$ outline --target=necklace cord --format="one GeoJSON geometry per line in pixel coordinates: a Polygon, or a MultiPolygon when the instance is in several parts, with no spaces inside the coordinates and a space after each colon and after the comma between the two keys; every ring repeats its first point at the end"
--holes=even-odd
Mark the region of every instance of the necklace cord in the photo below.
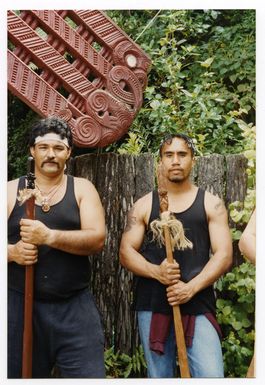
{"type": "Polygon", "coordinates": [[[39,187],[37,183],[35,183],[35,185],[40,193],[42,199],[41,204],[42,209],[44,212],[48,212],[49,211],[51,206],[50,204],[51,200],[56,193],[57,192],[58,192],[62,185],[64,181],[64,178],[62,178],[62,179],[59,183],[52,187],[48,193],[44,194],[44,193],[39,187]]]}

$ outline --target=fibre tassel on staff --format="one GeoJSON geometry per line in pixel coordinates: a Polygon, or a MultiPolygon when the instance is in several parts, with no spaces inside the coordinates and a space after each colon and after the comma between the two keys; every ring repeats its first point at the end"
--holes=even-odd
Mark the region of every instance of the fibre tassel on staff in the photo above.
{"type": "MultiPolygon", "coordinates": [[[[33,300],[33,286],[34,278],[33,280],[34,270],[33,265],[25,266],[25,283],[24,306],[24,319],[23,342],[22,371],[22,378],[32,378],[32,356],[33,334],[32,328],[33,300]]],[[[28,159],[27,186],[26,184],[27,189],[35,190],[34,160],[31,156],[28,159]]],[[[35,198],[34,194],[30,194],[32,195],[27,199],[26,204],[26,215],[28,219],[35,219],[35,198]]]]}
{"type": "MultiPolygon", "coordinates": [[[[174,330],[175,330],[176,341],[178,356],[178,361],[180,369],[180,373],[182,378],[190,378],[190,374],[187,355],[184,333],[179,305],[174,305],[173,308],[174,330]]],[[[157,178],[158,184],[158,189],[160,204],[160,212],[162,213],[168,210],[168,198],[167,191],[165,187],[162,173],[160,168],[158,168],[157,178]]],[[[165,223],[163,226],[164,240],[166,251],[167,261],[172,264],[174,261],[172,249],[171,235],[170,234],[169,228],[165,223]]]]}

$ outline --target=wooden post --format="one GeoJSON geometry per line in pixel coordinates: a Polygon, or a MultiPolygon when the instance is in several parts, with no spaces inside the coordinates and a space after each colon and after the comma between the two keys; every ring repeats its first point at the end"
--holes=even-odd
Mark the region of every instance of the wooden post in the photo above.
{"type": "MultiPolygon", "coordinates": [[[[184,334],[181,316],[180,309],[179,305],[175,305],[173,308],[174,328],[175,332],[177,349],[178,353],[178,358],[181,376],[183,378],[190,378],[190,374],[189,370],[187,354],[184,334]]],[[[168,226],[163,226],[164,235],[165,239],[166,254],[168,262],[173,263],[174,261],[172,250],[170,233],[168,226]]]]}
{"type": "MultiPolygon", "coordinates": [[[[178,360],[180,369],[180,373],[182,378],[190,378],[190,374],[189,369],[186,348],[184,333],[179,305],[173,305],[173,312],[174,326],[176,341],[178,356],[178,360]]],[[[161,168],[162,165],[158,166],[157,175],[158,189],[160,205],[160,213],[168,211],[168,196],[165,182],[161,168]]],[[[165,243],[167,261],[170,263],[174,263],[171,238],[168,225],[164,225],[163,228],[165,243]]]]}
{"type": "MultiPolygon", "coordinates": [[[[32,330],[33,296],[33,276],[34,270],[33,265],[25,266],[25,283],[24,306],[24,319],[23,342],[22,369],[22,378],[32,378],[32,356],[33,334],[32,330]]],[[[27,189],[35,189],[34,180],[34,160],[30,157],[28,160],[27,189]]],[[[26,202],[26,214],[28,219],[35,219],[35,197],[31,196],[26,202]]]]}

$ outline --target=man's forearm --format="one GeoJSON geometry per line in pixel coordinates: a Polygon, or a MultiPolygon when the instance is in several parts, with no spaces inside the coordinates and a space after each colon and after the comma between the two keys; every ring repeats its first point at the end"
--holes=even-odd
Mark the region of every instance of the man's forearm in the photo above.
{"type": "Polygon", "coordinates": [[[72,230],[66,231],[50,229],[49,234],[45,243],[49,246],[69,253],[80,255],[87,255],[98,252],[103,248],[104,242],[105,234],[97,232],[93,230],[72,230]]]}
{"type": "Polygon", "coordinates": [[[194,296],[198,292],[213,284],[215,282],[229,269],[232,263],[232,258],[227,255],[222,255],[218,253],[212,256],[201,272],[190,281],[188,283],[190,287],[191,285],[194,296]]]}
{"type": "Polygon", "coordinates": [[[132,248],[128,249],[121,249],[120,252],[120,261],[123,267],[124,267],[133,273],[133,274],[147,278],[153,278],[158,279],[158,272],[159,266],[153,264],[149,262],[137,251],[132,248]]]}
{"type": "Polygon", "coordinates": [[[146,260],[138,251],[131,247],[126,247],[122,246],[120,250],[120,261],[123,266],[136,275],[141,276],[147,278],[155,279],[161,283],[165,285],[169,285],[177,282],[180,278],[180,274],[179,265],[176,263],[170,263],[165,259],[158,265],[152,263],[146,260]]]}

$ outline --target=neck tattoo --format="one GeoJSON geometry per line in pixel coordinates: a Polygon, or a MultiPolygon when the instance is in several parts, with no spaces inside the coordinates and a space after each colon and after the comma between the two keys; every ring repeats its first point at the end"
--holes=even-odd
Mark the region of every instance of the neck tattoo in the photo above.
{"type": "Polygon", "coordinates": [[[62,179],[59,183],[54,186],[46,193],[43,192],[35,182],[35,185],[38,190],[39,190],[41,197],[41,205],[42,211],[46,213],[50,211],[51,206],[50,202],[54,195],[59,191],[63,184],[64,180],[64,178],[62,178],[62,179]]]}

